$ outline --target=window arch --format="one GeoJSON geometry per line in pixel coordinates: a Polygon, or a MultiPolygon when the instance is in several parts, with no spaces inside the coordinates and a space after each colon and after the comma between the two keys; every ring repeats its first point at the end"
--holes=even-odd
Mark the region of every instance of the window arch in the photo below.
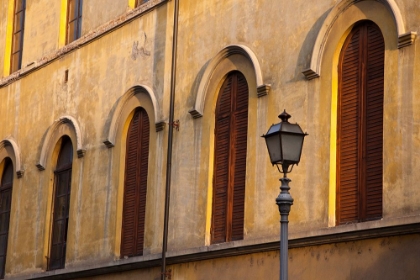
{"type": "Polygon", "coordinates": [[[4,161],[4,166],[1,178],[0,185],[0,278],[4,279],[5,273],[5,267],[6,259],[9,228],[10,215],[12,195],[13,175],[13,166],[12,162],[10,158],[6,158],[4,161]]]}
{"type": "Polygon", "coordinates": [[[147,112],[142,108],[137,108],[129,126],[127,134],[126,147],[125,173],[124,188],[122,228],[121,245],[121,257],[130,256],[143,255],[144,241],[146,202],[149,152],[150,124],[147,112]]]}
{"type": "Polygon", "coordinates": [[[51,246],[48,268],[50,270],[65,268],[66,248],[68,227],[71,185],[71,180],[73,156],[73,147],[70,139],[67,135],[61,138],[60,151],[58,157],[56,169],[54,172],[54,193],[52,233],[51,246]]]}
{"type": "Polygon", "coordinates": [[[384,55],[385,48],[384,39],[378,26],[370,21],[362,21],[354,26],[343,46],[339,60],[338,114],[337,129],[337,172],[336,225],[377,219],[382,218],[383,136],[384,55]]]}
{"type": "Polygon", "coordinates": [[[216,106],[215,127],[215,142],[214,165],[213,192],[212,218],[211,233],[211,243],[218,243],[243,239],[246,164],[247,146],[248,110],[248,105],[249,95],[247,82],[243,74],[237,71],[229,73],[220,90],[216,106]]]}

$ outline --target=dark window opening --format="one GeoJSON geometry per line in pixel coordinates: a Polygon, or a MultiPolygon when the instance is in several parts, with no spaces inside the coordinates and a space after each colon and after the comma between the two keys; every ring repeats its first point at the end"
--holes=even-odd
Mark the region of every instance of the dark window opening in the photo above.
{"type": "Polygon", "coordinates": [[[0,188],[0,278],[4,279],[5,273],[5,268],[7,252],[7,248],[9,228],[10,217],[11,205],[12,194],[13,176],[13,167],[12,162],[10,158],[6,158],[4,164],[3,175],[2,173],[0,188]]]}
{"type": "Polygon", "coordinates": [[[68,230],[69,210],[70,203],[71,181],[73,150],[71,140],[66,136],[62,138],[61,147],[57,162],[57,166],[55,171],[54,200],[52,234],[51,245],[48,270],[60,269],[65,267],[66,250],[67,234],[68,230]]]}

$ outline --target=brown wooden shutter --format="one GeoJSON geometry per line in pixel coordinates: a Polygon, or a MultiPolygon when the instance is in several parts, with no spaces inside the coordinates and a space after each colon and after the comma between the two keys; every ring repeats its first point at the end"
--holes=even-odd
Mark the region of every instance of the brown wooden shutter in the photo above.
{"type": "Polygon", "coordinates": [[[217,243],[235,240],[243,239],[244,215],[245,186],[247,143],[248,111],[248,86],[244,76],[238,72],[232,72],[228,76],[222,86],[218,99],[216,108],[215,139],[215,160],[213,194],[213,208],[211,242],[217,243]]]}
{"type": "Polygon", "coordinates": [[[128,256],[143,255],[146,203],[147,185],[149,146],[150,125],[148,115],[144,109],[140,107],[135,113],[130,123],[127,136],[125,174],[124,193],[123,212],[122,227],[121,250],[121,257],[128,256]]]}
{"type": "Polygon", "coordinates": [[[337,224],[342,224],[380,218],[382,214],[382,165],[383,135],[383,95],[384,43],[382,35],[378,27],[370,22],[364,22],[355,26],[345,42],[340,56],[339,71],[338,123],[337,144],[337,205],[336,214],[337,224]]]}
{"type": "Polygon", "coordinates": [[[71,141],[68,137],[63,137],[57,163],[57,167],[55,171],[54,198],[54,207],[52,231],[52,236],[50,253],[48,269],[51,270],[65,268],[66,248],[69,215],[69,207],[71,188],[71,179],[72,167],[73,149],[71,141]]]}
{"type": "Polygon", "coordinates": [[[13,174],[13,167],[12,162],[10,158],[6,158],[4,164],[4,168],[3,173],[1,178],[0,191],[0,278],[4,278],[5,274],[5,267],[7,252],[7,248],[9,228],[10,217],[11,205],[12,194],[13,174]]]}
{"type": "Polygon", "coordinates": [[[233,147],[231,147],[234,158],[234,173],[233,188],[232,231],[231,240],[238,240],[243,239],[244,221],[245,184],[246,178],[246,167],[247,145],[248,112],[248,102],[249,98],[247,82],[242,74],[237,73],[236,94],[235,107],[233,123],[234,128],[233,135],[233,147]]]}
{"type": "Polygon", "coordinates": [[[340,81],[338,121],[338,130],[337,153],[338,157],[337,176],[337,220],[343,223],[357,221],[358,217],[358,181],[359,176],[358,171],[358,161],[359,117],[359,94],[360,60],[360,47],[359,40],[361,31],[357,30],[351,33],[344,45],[339,71],[340,81]]]}
{"type": "Polygon", "coordinates": [[[230,76],[225,81],[219,94],[216,110],[215,137],[215,165],[214,172],[213,195],[212,226],[211,243],[220,243],[226,241],[226,231],[228,190],[227,186],[229,185],[229,174],[230,130],[230,125],[231,99],[232,77],[230,76]]]}
{"type": "Polygon", "coordinates": [[[364,219],[368,220],[382,218],[382,205],[383,189],[382,185],[383,179],[383,109],[384,77],[384,51],[385,49],[383,37],[378,27],[373,24],[366,25],[367,39],[366,88],[366,141],[365,145],[366,153],[366,199],[366,213],[364,219]]]}

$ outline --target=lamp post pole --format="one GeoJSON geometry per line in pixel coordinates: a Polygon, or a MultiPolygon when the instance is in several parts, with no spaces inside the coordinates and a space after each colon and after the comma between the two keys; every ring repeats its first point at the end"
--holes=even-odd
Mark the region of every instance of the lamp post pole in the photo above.
{"type": "Polygon", "coordinates": [[[276,199],[276,203],[278,206],[281,217],[280,224],[281,222],[280,245],[280,280],[288,280],[288,222],[289,224],[288,218],[291,207],[293,203],[293,199],[289,192],[290,189],[289,185],[290,179],[286,177],[286,173],[284,173],[284,177],[280,179],[281,183],[280,189],[281,191],[276,199]]]}
{"type": "Polygon", "coordinates": [[[289,183],[291,180],[286,175],[292,171],[294,165],[299,163],[301,155],[304,139],[308,134],[303,132],[299,125],[289,123],[288,120],[291,116],[285,111],[278,116],[281,120],[281,123],[274,124],[270,127],[267,133],[263,136],[265,139],[270,158],[271,163],[277,166],[280,173],[283,173],[283,178],[280,179],[281,183],[280,189],[280,193],[276,199],[276,203],[278,206],[281,217],[280,222],[281,226],[280,241],[280,280],[288,280],[288,218],[293,201],[289,191],[290,190],[289,183]]]}

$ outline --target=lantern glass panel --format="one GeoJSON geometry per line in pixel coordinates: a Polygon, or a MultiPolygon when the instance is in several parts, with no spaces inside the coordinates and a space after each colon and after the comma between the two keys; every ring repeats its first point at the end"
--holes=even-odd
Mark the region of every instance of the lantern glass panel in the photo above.
{"type": "Polygon", "coordinates": [[[283,162],[296,163],[300,161],[301,150],[303,145],[304,134],[293,134],[285,133],[281,135],[281,142],[283,154],[283,162]]]}
{"type": "Polygon", "coordinates": [[[267,148],[269,152],[271,162],[273,164],[277,163],[282,160],[282,156],[280,146],[280,139],[279,134],[273,134],[265,138],[267,147],[267,148]]]}

